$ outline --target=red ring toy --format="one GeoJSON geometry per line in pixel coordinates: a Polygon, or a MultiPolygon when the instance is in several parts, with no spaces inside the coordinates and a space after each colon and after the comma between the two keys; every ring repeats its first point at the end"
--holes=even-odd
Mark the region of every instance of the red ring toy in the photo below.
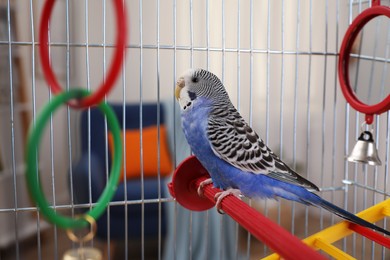
{"type": "MultiPolygon", "coordinates": [[[[111,66],[107,74],[106,80],[101,84],[99,88],[95,93],[72,104],[72,106],[83,108],[97,105],[112,88],[116,79],[120,72],[122,63],[123,63],[127,37],[127,27],[126,22],[125,7],[122,0],[113,0],[116,13],[117,32],[116,43],[116,48],[111,66]]],[[[47,0],[43,9],[41,21],[40,25],[39,38],[40,43],[39,47],[43,73],[50,87],[54,94],[57,94],[63,91],[51,67],[49,56],[48,43],[49,22],[53,8],[55,0],[47,0]]]]}
{"type": "Polygon", "coordinates": [[[338,67],[339,80],[342,91],[346,99],[354,109],[366,115],[366,124],[372,124],[374,114],[380,114],[389,110],[390,108],[390,94],[385,99],[378,103],[373,105],[368,105],[360,101],[355,94],[350,85],[348,68],[350,55],[353,43],[361,30],[369,21],[378,16],[384,15],[390,18],[390,7],[380,6],[380,0],[372,0],[372,7],[367,9],[357,16],[349,27],[345,35],[341,46],[338,67]]]}

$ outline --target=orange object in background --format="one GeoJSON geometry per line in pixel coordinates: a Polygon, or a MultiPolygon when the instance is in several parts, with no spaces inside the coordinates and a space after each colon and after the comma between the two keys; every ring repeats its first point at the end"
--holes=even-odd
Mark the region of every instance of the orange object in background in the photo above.
{"type": "MultiPolygon", "coordinates": [[[[144,127],[142,130],[142,147],[143,161],[142,168],[144,177],[156,177],[159,171],[161,177],[164,177],[172,173],[173,168],[167,141],[167,135],[165,126],[161,125],[159,126],[154,126],[144,127]],[[158,141],[158,130],[160,135],[158,141]]],[[[126,130],[124,139],[122,131],[122,137],[125,141],[124,146],[125,144],[126,179],[137,178],[141,175],[141,141],[140,137],[141,133],[139,129],[135,130],[126,130]]],[[[112,155],[113,143],[113,137],[110,131],[108,134],[108,142],[110,151],[112,155]]],[[[124,167],[122,166],[120,181],[124,181],[124,167]]]]}

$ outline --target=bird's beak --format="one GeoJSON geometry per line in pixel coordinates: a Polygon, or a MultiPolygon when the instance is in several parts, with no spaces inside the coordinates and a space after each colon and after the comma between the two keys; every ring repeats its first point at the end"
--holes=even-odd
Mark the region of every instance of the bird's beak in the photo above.
{"type": "Polygon", "coordinates": [[[177,81],[175,91],[175,96],[178,101],[180,97],[180,93],[185,84],[184,78],[180,77],[177,81]]]}

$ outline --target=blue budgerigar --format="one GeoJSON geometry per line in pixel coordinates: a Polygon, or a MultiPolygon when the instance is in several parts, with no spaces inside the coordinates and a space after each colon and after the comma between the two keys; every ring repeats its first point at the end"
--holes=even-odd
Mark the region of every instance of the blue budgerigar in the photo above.
{"type": "Polygon", "coordinates": [[[324,208],[349,221],[389,235],[389,231],[368,222],[324,200],[313,192],[318,191],[318,187],[295,172],[267,147],[264,142],[252,128],[245,121],[233,105],[222,83],[216,75],[204,69],[190,69],[176,81],[175,96],[181,107],[181,113],[182,127],[187,140],[194,154],[208,171],[211,177],[200,185],[198,192],[202,196],[202,188],[207,184],[212,182],[215,187],[225,190],[216,195],[216,207],[220,212],[222,199],[227,195],[232,194],[237,197],[241,195],[252,198],[273,198],[280,197],[305,204],[324,208]]]}

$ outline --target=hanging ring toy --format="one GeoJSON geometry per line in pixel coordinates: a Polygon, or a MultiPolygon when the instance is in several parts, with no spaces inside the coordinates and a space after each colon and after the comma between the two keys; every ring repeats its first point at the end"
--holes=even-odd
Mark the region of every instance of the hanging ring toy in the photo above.
{"type": "Polygon", "coordinates": [[[366,115],[365,120],[367,124],[372,124],[374,115],[383,113],[390,109],[390,95],[380,102],[376,104],[370,105],[364,103],[358,99],[350,85],[348,67],[349,69],[349,61],[353,43],[361,30],[368,22],[378,16],[386,16],[390,19],[390,8],[385,6],[380,6],[380,0],[372,0],[372,7],[367,9],[358,15],[354,20],[347,30],[341,46],[338,67],[339,80],[342,91],[348,103],[356,110],[366,115]]]}
{"type": "MultiPolygon", "coordinates": [[[[42,187],[38,174],[38,148],[44,131],[44,127],[52,114],[60,105],[73,99],[79,99],[88,96],[91,92],[81,89],[71,89],[56,96],[45,106],[37,117],[35,123],[30,129],[27,142],[26,155],[26,163],[27,167],[26,174],[27,183],[32,197],[36,202],[42,213],[49,221],[62,228],[71,228],[71,229],[84,227],[88,224],[88,220],[81,218],[75,219],[63,216],[57,213],[51,207],[46,199],[41,187],[42,187]]],[[[114,149],[112,165],[110,171],[110,176],[107,184],[96,204],[90,211],[85,213],[94,219],[98,219],[104,211],[111,200],[116,190],[120,174],[120,169],[122,162],[122,146],[119,123],[111,107],[104,103],[99,103],[98,108],[106,115],[108,126],[113,135],[114,141],[114,149]]]]}
{"type": "MultiPolygon", "coordinates": [[[[120,73],[122,64],[124,60],[124,55],[127,37],[127,25],[125,11],[125,7],[122,0],[113,0],[116,14],[117,33],[116,40],[116,49],[114,55],[113,61],[106,78],[101,84],[98,90],[92,95],[78,101],[78,103],[72,103],[72,106],[83,108],[98,104],[112,88],[116,79],[120,73]]],[[[50,18],[54,6],[55,0],[47,0],[43,9],[39,32],[39,39],[40,43],[39,48],[40,52],[39,52],[42,65],[42,70],[50,88],[54,94],[58,94],[63,91],[51,67],[49,55],[48,39],[50,18]]]]}

